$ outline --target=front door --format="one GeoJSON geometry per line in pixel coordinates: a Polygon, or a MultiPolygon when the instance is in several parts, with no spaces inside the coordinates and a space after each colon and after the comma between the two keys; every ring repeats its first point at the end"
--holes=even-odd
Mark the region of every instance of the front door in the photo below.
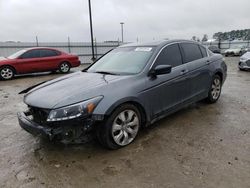
{"type": "Polygon", "coordinates": [[[182,63],[182,57],[180,51],[179,44],[173,44],[165,47],[160,53],[152,67],[153,69],[158,65],[171,65],[172,69],[171,73],[162,75],[158,75],[156,78],[148,77],[146,83],[148,89],[147,92],[147,102],[149,105],[151,112],[152,119],[156,118],[161,115],[175,107],[179,104],[183,102],[189,95],[189,87],[187,83],[187,76],[188,70],[186,65],[182,63]]]}

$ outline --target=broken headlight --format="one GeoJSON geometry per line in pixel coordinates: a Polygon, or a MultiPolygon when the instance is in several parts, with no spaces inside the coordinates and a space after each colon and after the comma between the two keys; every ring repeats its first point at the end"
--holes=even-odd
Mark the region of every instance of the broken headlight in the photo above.
{"type": "Polygon", "coordinates": [[[85,117],[91,114],[93,114],[92,113],[98,104],[102,99],[103,98],[102,96],[98,96],[98,97],[93,98],[79,103],[64,107],[53,110],[50,112],[48,117],[47,120],[49,122],[59,121],[68,120],[80,117],[85,117]]]}

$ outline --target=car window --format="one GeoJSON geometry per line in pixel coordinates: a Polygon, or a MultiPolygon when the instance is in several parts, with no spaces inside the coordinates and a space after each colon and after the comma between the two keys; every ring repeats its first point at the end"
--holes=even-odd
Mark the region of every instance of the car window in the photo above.
{"type": "Polygon", "coordinates": [[[207,57],[208,55],[207,56],[207,52],[206,48],[205,48],[202,46],[200,46],[200,49],[203,57],[207,57]]]}
{"type": "Polygon", "coordinates": [[[139,47],[125,47],[117,48],[108,53],[97,61],[95,64],[88,69],[88,72],[109,72],[117,74],[136,74],[142,71],[154,51],[154,47],[149,46],[145,47],[141,47],[137,46],[139,47]]]}
{"type": "Polygon", "coordinates": [[[172,44],[172,45],[165,47],[161,52],[158,57],[154,66],[161,65],[172,65],[170,66],[174,67],[178,66],[182,64],[182,59],[180,51],[178,44],[172,44]]]}
{"type": "Polygon", "coordinates": [[[203,58],[201,52],[201,50],[200,50],[198,45],[197,44],[189,43],[182,43],[181,46],[183,53],[184,58],[184,62],[186,63],[196,60],[203,58]]]}
{"type": "Polygon", "coordinates": [[[57,51],[53,50],[45,49],[40,49],[40,53],[41,57],[50,57],[57,56],[58,55],[57,51]]]}
{"type": "Polygon", "coordinates": [[[39,50],[30,50],[26,52],[20,57],[23,59],[36,58],[40,58],[40,54],[39,50]]]}

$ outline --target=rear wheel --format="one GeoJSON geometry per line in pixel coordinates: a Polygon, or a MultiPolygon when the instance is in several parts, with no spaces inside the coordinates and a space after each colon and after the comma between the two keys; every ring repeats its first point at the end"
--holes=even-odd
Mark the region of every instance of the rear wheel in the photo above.
{"type": "Polygon", "coordinates": [[[14,69],[8,66],[6,66],[1,68],[0,69],[0,78],[4,80],[9,80],[13,78],[14,76],[14,69]]]}
{"type": "Polygon", "coordinates": [[[59,69],[60,73],[68,73],[70,70],[70,64],[68,62],[64,62],[60,64],[59,69]]]}
{"type": "Polygon", "coordinates": [[[109,149],[118,149],[122,147],[126,146],[133,142],[137,135],[139,131],[141,124],[141,116],[139,110],[133,105],[129,104],[125,104],[118,108],[117,108],[107,120],[104,124],[98,125],[96,132],[97,134],[98,141],[105,147],[109,149]]]}
{"type": "Polygon", "coordinates": [[[219,75],[215,75],[213,78],[210,88],[210,90],[208,94],[207,101],[210,103],[214,103],[219,99],[221,92],[222,83],[221,79],[219,75]]]}

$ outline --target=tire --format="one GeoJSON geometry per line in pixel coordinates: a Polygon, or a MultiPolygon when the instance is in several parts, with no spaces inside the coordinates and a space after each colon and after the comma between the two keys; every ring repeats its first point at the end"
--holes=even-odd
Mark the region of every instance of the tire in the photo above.
{"type": "Polygon", "coordinates": [[[211,82],[210,88],[207,99],[205,100],[209,103],[213,103],[217,102],[217,101],[219,98],[221,94],[222,82],[222,80],[220,76],[218,75],[214,75],[213,79],[212,80],[212,84],[211,82]]]}
{"type": "Polygon", "coordinates": [[[98,140],[101,145],[109,149],[115,150],[128,145],[133,142],[138,134],[139,131],[141,126],[141,116],[140,112],[134,105],[130,104],[124,104],[116,109],[106,121],[102,124],[98,125],[96,129],[96,135],[98,140]]]}
{"type": "Polygon", "coordinates": [[[4,66],[0,68],[0,79],[5,80],[10,80],[14,77],[15,73],[15,72],[13,68],[9,66],[4,66]]]}
{"type": "Polygon", "coordinates": [[[62,62],[59,67],[60,74],[61,73],[63,73],[64,74],[69,72],[71,67],[69,63],[67,62],[62,62]]]}

